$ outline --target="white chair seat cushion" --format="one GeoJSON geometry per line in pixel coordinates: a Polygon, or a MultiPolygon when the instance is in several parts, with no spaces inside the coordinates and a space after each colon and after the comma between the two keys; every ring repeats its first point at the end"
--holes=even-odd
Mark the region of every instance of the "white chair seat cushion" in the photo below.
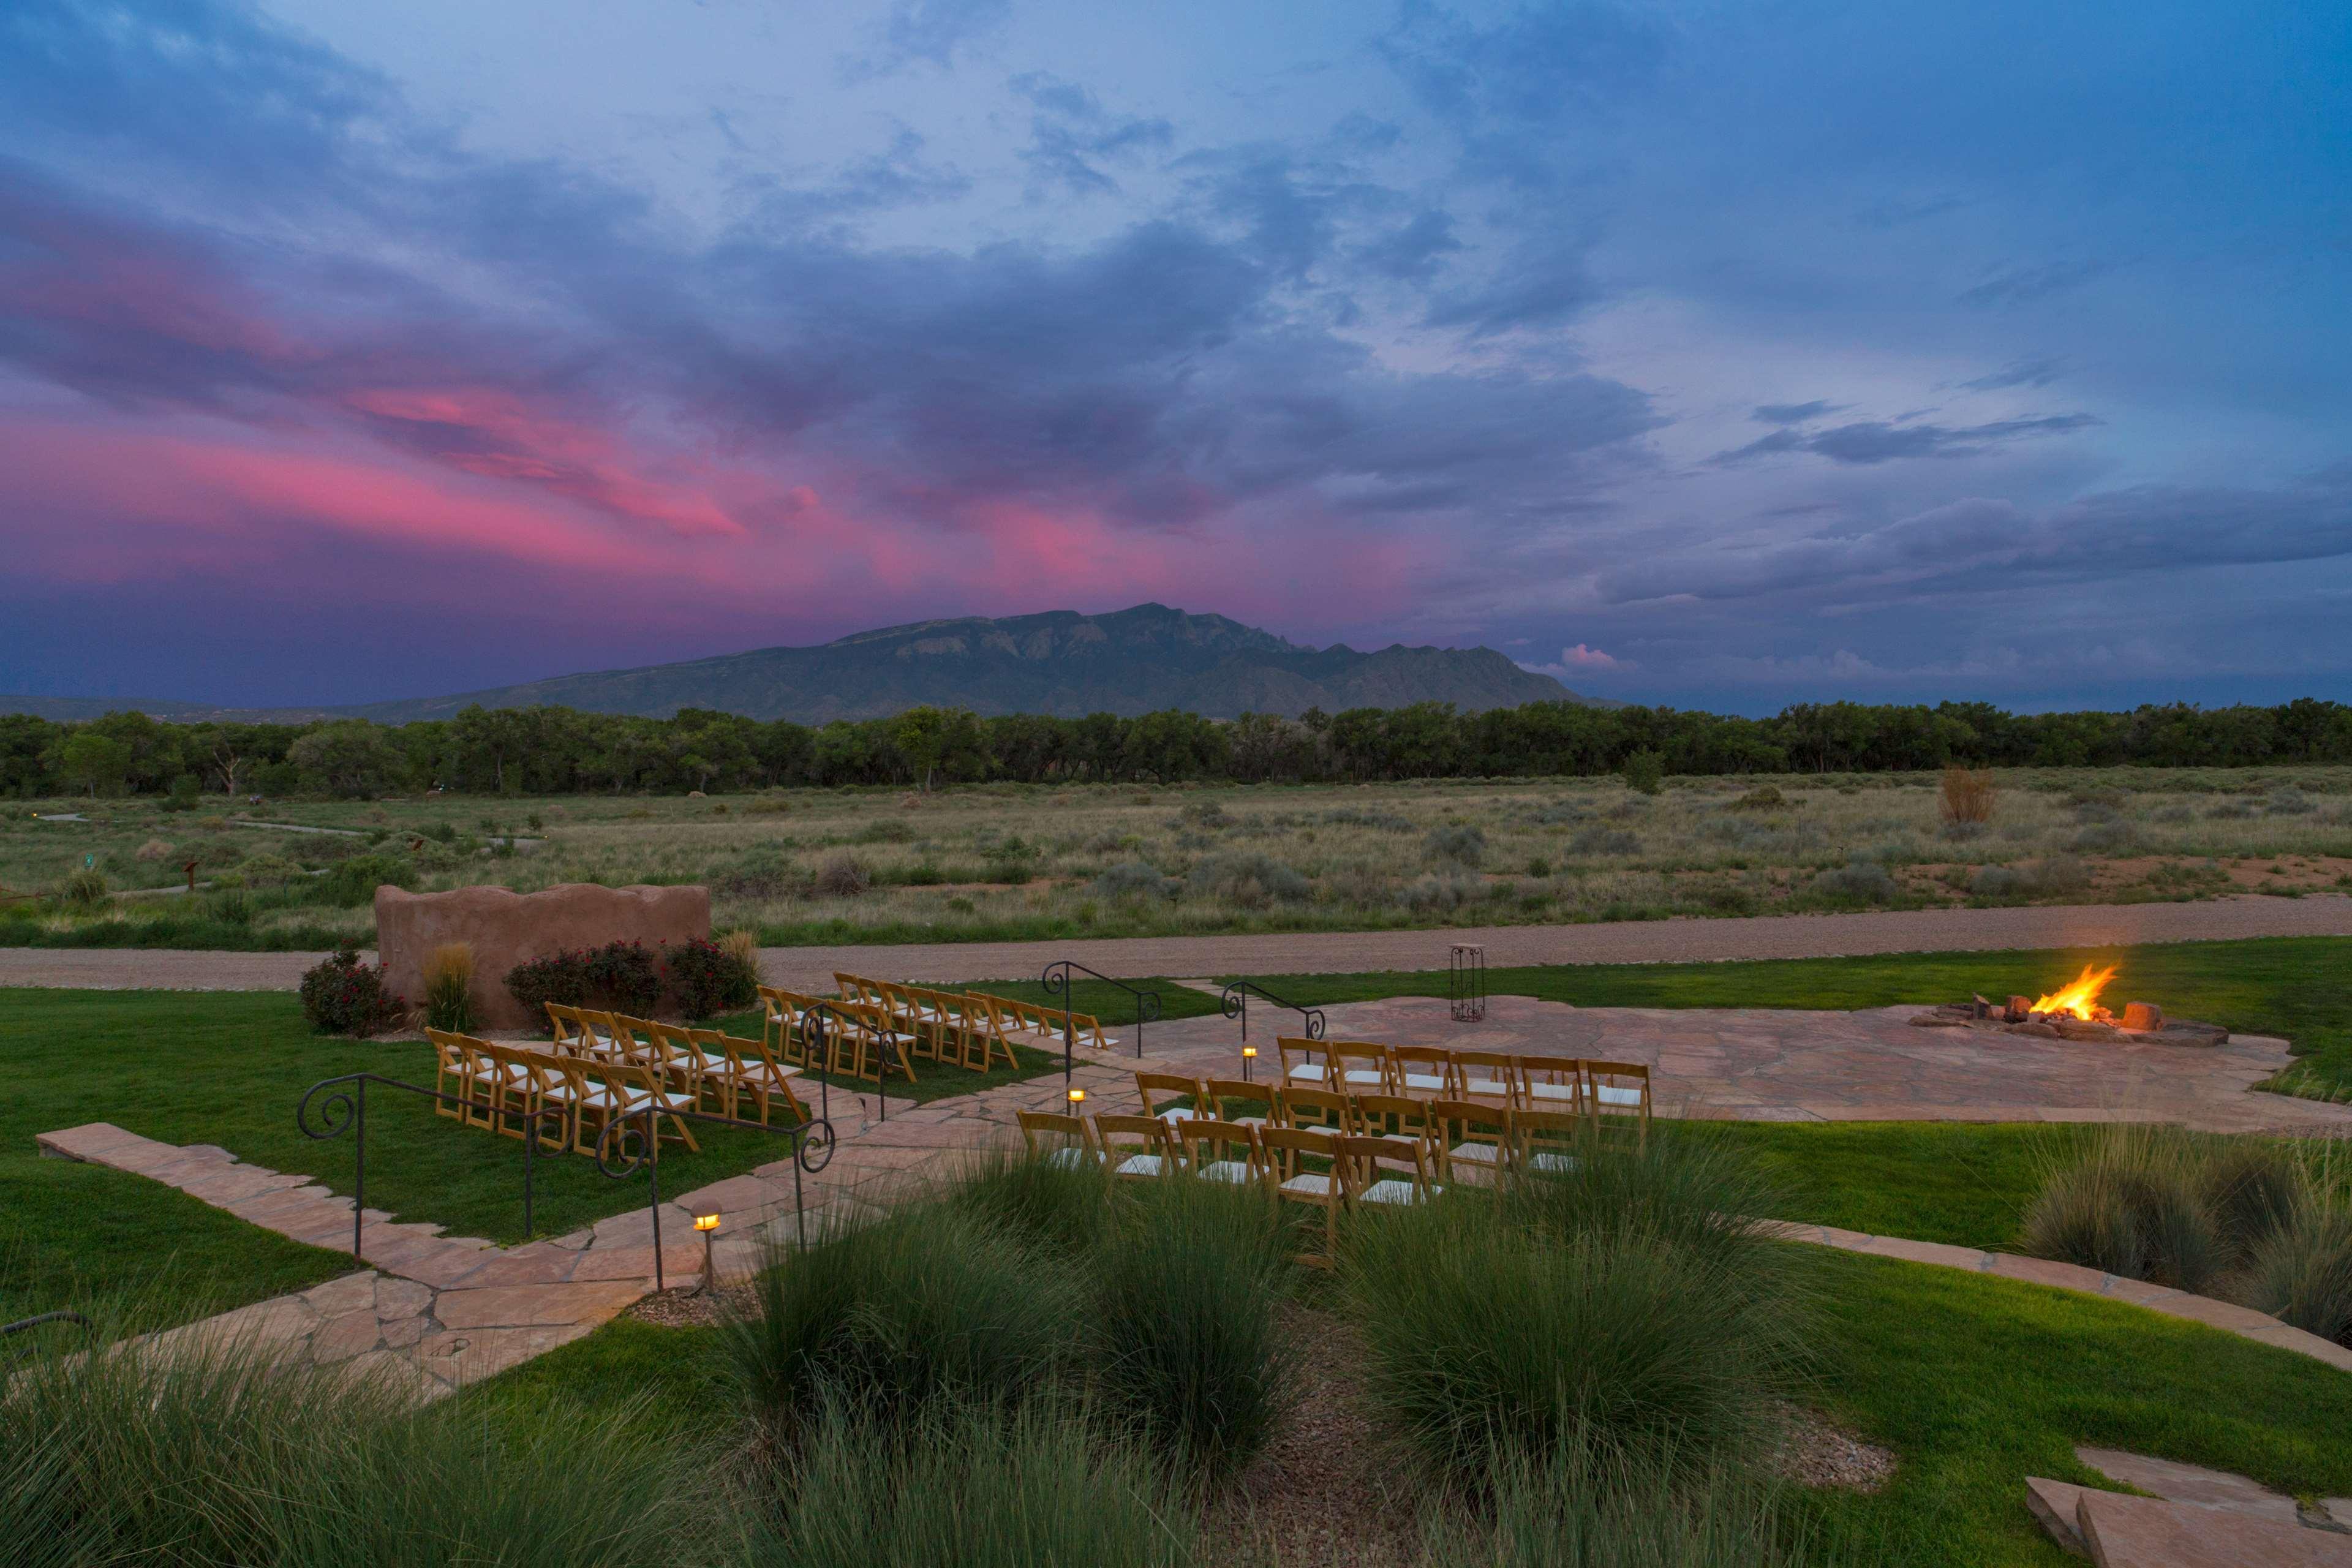
{"type": "Polygon", "coordinates": [[[1226,1160],[1208,1163],[1198,1168],[1196,1174],[1202,1179],[1234,1184],[1247,1184],[1255,1179],[1247,1163],[1242,1161],[1226,1160]]]}
{"type": "Polygon", "coordinates": [[[1116,1173],[1122,1176],[1157,1176],[1162,1173],[1166,1164],[1161,1155],[1146,1153],[1129,1157],[1118,1166],[1116,1173]]]}
{"type": "Polygon", "coordinates": [[[1385,1073],[1373,1069],[1354,1068],[1344,1070],[1341,1080],[1350,1086],[1360,1085],[1374,1086],[1383,1084],[1386,1080],[1385,1073]]]}
{"type": "Polygon", "coordinates": [[[1510,1092],[1507,1085],[1495,1080],[1468,1080],[1464,1087],[1468,1095],[1499,1098],[1507,1098],[1510,1092]]]}
{"type": "Polygon", "coordinates": [[[1530,1098],[1535,1099],[1565,1101],[1572,1101],[1580,1098],[1576,1086],[1537,1081],[1529,1083],[1528,1089],[1530,1098]]]}
{"type": "Polygon", "coordinates": [[[1448,1156],[1453,1160],[1475,1163],[1495,1163],[1497,1159],[1497,1151],[1495,1145],[1475,1142],[1468,1142],[1454,1147],[1448,1156]]]}
{"type": "Polygon", "coordinates": [[[1309,1063],[1294,1066],[1286,1070],[1286,1079],[1303,1082],[1317,1083],[1323,1082],[1328,1075],[1324,1067],[1309,1063]]]}
{"type": "Polygon", "coordinates": [[[1101,1163],[1101,1157],[1093,1151],[1072,1146],[1064,1146],[1048,1154],[1044,1163],[1055,1169],[1076,1170],[1095,1168],[1101,1163]]]}
{"type": "Polygon", "coordinates": [[[1576,1156],[1539,1151],[1531,1153],[1526,1162],[1528,1168],[1539,1172],[1555,1173],[1573,1173],[1581,1167],[1576,1156]]]}
{"type": "Polygon", "coordinates": [[[1443,1077],[1423,1074],[1406,1073],[1401,1080],[1408,1090],[1442,1091],[1447,1087],[1446,1081],[1443,1077]]]}
{"type": "Polygon", "coordinates": [[[1170,1124],[1201,1118],[1201,1113],[1193,1109],[1186,1108],[1173,1108],[1157,1113],[1159,1120],[1170,1124]]]}
{"type": "Polygon", "coordinates": [[[1643,1103],[1644,1094],[1639,1089],[1621,1088],[1610,1085],[1598,1085],[1594,1092],[1601,1104],[1637,1107],[1643,1103]]]}
{"type": "Polygon", "coordinates": [[[1369,1184],[1360,1195],[1361,1202],[1391,1205],[1408,1205],[1423,1201],[1419,1190],[1412,1181],[1397,1178],[1383,1178],[1369,1184]]]}
{"type": "Polygon", "coordinates": [[[1328,1174],[1320,1173],[1303,1173],[1282,1183],[1279,1189],[1282,1193],[1322,1198],[1329,1196],[1332,1189],[1331,1179],[1328,1174]]]}

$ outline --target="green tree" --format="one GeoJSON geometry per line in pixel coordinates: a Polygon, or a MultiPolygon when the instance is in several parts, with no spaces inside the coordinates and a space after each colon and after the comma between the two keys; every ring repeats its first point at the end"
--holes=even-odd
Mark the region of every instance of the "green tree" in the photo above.
{"type": "Polygon", "coordinates": [[[352,799],[383,794],[388,783],[403,771],[404,757],[381,727],[363,720],[348,720],[325,724],[300,737],[289,750],[288,757],[302,789],[352,799]]]}
{"type": "Polygon", "coordinates": [[[57,748],[55,769],[68,787],[85,789],[93,798],[102,791],[111,795],[123,787],[132,763],[131,750],[126,742],[86,726],[72,732],[57,748]]]}

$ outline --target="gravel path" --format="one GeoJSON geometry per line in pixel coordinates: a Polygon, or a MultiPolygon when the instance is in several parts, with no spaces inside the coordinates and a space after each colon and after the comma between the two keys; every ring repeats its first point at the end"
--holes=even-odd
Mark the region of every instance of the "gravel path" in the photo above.
{"type": "MultiPolygon", "coordinates": [[[[763,949],[761,966],[772,983],[797,989],[830,989],[835,969],[922,982],[1031,978],[1051,959],[1067,957],[1111,974],[1181,976],[1443,969],[1450,942],[1484,943],[1489,966],[1777,959],[1913,952],[2070,948],[2275,936],[2352,935],[2352,898],[2326,894],[2295,900],[2252,896],[2202,902],[1873,912],[1475,929],[1084,940],[1058,942],[973,942],[763,949]]],[[[0,986],[256,990],[292,989],[320,953],[0,948],[0,986]]]]}

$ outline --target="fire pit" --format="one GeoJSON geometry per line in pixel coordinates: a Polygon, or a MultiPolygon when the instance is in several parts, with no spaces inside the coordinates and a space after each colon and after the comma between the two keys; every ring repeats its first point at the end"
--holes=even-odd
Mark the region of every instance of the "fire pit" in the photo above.
{"type": "Polygon", "coordinates": [[[2118,965],[2099,969],[2088,964],[2074,981],[2036,999],[2013,994],[2000,1005],[1977,994],[1969,1003],[1942,1005],[1912,1017],[1911,1025],[1925,1027],[1958,1027],[2046,1038],[2129,1044],[2150,1043],[2192,1047],[2215,1047],[2228,1041],[2229,1032],[2218,1025],[2167,1018],[2160,1006],[2144,1002],[2129,1002],[2119,1016],[2099,1003],[2099,997],[2118,973],[2118,965]]]}

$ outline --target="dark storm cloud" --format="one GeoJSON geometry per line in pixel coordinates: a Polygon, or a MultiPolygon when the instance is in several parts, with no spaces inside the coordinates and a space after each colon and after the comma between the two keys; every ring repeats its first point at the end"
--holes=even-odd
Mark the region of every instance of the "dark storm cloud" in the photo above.
{"type": "MultiPolygon", "coordinates": [[[[1957,427],[1924,423],[1860,421],[1805,434],[1788,427],[1709,459],[1715,465],[1732,465],[1778,454],[1810,453],[1846,465],[1872,465],[1916,458],[1954,458],[1979,456],[2000,443],[2072,433],[2096,426],[2102,422],[2089,414],[2076,414],[2004,420],[1957,427]]],[[[1768,410],[1759,408],[1757,417],[1769,421],[1768,410]]]]}

